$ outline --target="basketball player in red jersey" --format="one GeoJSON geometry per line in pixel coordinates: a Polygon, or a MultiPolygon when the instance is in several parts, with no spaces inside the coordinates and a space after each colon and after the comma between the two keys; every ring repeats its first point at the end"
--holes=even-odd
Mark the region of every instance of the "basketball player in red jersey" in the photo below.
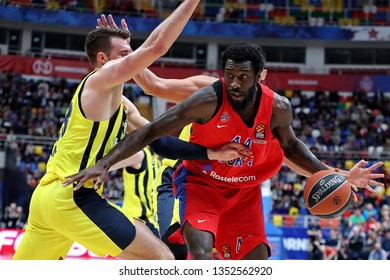
{"type": "MultiPolygon", "coordinates": [[[[259,83],[265,60],[264,53],[258,45],[247,43],[237,43],[228,47],[222,55],[222,64],[224,71],[224,78],[215,82],[210,86],[202,88],[155,120],[129,134],[106,156],[93,166],[78,173],[68,176],[65,185],[77,182],[76,190],[89,180],[96,179],[95,188],[99,188],[110,166],[138,151],[155,139],[174,132],[192,122],[192,131],[190,141],[208,147],[216,147],[228,141],[244,144],[252,150],[253,158],[228,161],[198,160],[184,161],[177,169],[174,176],[175,192],[180,201],[180,211],[183,233],[192,259],[210,259],[214,244],[222,259],[267,259],[271,255],[265,231],[262,210],[260,183],[270,178],[278,172],[285,158],[292,165],[306,174],[310,175],[320,170],[328,169],[296,136],[291,126],[293,114],[288,99],[277,94],[266,86],[259,83]]],[[[346,173],[348,180],[355,186],[366,188],[370,185],[383,186],[383,184],[374,180],[384,175],[371,173],[384,162],[378,162],[367,168],[363,167],[368,163],[362,160],[346,173]]]]}

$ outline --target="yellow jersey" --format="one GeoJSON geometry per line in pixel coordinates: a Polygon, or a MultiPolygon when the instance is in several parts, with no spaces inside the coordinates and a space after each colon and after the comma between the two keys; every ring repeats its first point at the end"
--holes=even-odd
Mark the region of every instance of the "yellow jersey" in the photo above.
{"type": "MultiPolygon", "coordinates": [[[[81,107],[80,97],[85,83],[89,76],[95,72],[94,70],[82,80],[77,89],[70,103],[64,118],[63,124],[60,130],[58,138],[53,147],[47,166],[46,173],[40,182],[43,186],[57,179],[64,180],[65,175],[70,175],[76,173],[93,165],[104,156],[124,137],[127,124],[127,111],[124,103],[122,102],[119,108],[111,118],[101,121],[93,121],[86,118],[81,107]]],[[[93,187],[93,182],[84,183],[84,187],[93,187]]],[[[102,193],[103,188],[99,188],[98,192],[102,193]]]]}
{"type": "Polygon", "coordinates": [[[135,169],[131,167],[127,167],[123,168],[124,195],[122,208],[134,217],[143,220],[146,224],[153,232],[158,234],[158,226],[156,221],[154,205],[153,204],[153,181],[161,165],[161,162],[158,157],[149,147],[145,147],[143,151],[145,155],[140,169],[135,169]]]}

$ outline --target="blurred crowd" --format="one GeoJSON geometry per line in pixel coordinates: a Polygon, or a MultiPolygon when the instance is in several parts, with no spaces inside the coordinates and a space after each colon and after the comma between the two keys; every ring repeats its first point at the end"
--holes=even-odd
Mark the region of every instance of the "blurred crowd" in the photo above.
{"type": "MultiPolygon", "coordinates": [[[[320,89],[310,95],[295,90],[279,90],[278,93],[288,97],[292,105],[295,117],[292,125],[298,137],[303,140],[320,159],[330,165],[344,169],[350,169],[361,157],[373,162],[384,160],[386,164],[377,171],[385,174],[384,182],[387,187],[378,189],[375,195],[363,189],[357,193],[359,200],[343,216],[336,229],[340,237],[338,243],[337,258],[347,258],[339,251],[347,245],[348,258],[369,258],[371,249],[384,250],[388,253],[390,249],[389,216],[390,194],[390,177],[389,173],[390,153],[390,99],[379,89],[373,92],[356,91],[347,96],[341,95],[336,91],[325,92],[320,89]],[[354,254],[351,246],[360,246],[359,255],[354,254]]],[[[39,139],[50,138],[54,142],[66,111],[68,103],[77,85],[64,79],[38,80],[29,80],[16,73],[0,73],[0,137],[16,152],[18,164],[29,185],[33,189],[45,172],[46,164],[51,152],[51,145],[46,142],[39,143],[39,139]],[[21,135],[28,136],[23,138],[17,137],[21,135]]],[[[303,187],[306,181],[305,177],[300,176],[283,166],[278,174],[271,179],[272,206],[271,214],[292,217],[297,217],[308,214],[303,202],[303,187]]],[[[104,196],[113,200],[121,200],[123,196],[123,179],[119,173],[112,172],[106,184],[104,196]]],[[[320,249],[319,258],[336,258],[335,251],[327,247],[320,235],[314,239],[311,247],[320,249]]],[[[127,92],[129,98],[133,99],[132,92],[127,92]]],[[[332,229],[329,239],[334,234],[332,229]]]]}
{"type": "Polygon", "coordinates": [[[5,207],[4,211],[4,215],[2,220],[0,220],[0,227],[9,228],[23,228],[25,223],[23,219],[23,207],[19,205],[18,206],[16,202],[12,202],[7,206],[5,207]]]}
{"type": "Polygon", "coordinates": [[[390,260],[390,209],[389,204],[383,204],[379,209],[369,202],[365,202],[362,206],[355,206],[351,211],[343,216],[341,227],[334,227],[330,229],[328,236],[324,237],[323,230],[318,219],[311,219],[307,232],[310,239],[308,251],[308,259],[321,260],[390,260]]]}
{"type": "MultiPolygon", "coordinates": [[[[342,26],[351,25],[387,26],[389,23],[388,0],[362,1],[358,0],[342,1],[333,0],[327,1],[311,0],[301,1],[289,1],[287,5],[286,0],[270,0],[266,1],[258,0],[202,0],[192,18],[196,20],[240,23],[241,22],[249,22],[253,23],[266,22],[283,25],[295,25],[299,24],[317,26],[338,24],[342,26]]],[[[156,17],[163,18],[183,1],[181,0],[101,0],[97,1],[89,0],[0,0],[0,5],[9,5],[21,7],[30,7],[51,10],[64,10],[93,13],[107,13],[143,17],[156,17]]]]}

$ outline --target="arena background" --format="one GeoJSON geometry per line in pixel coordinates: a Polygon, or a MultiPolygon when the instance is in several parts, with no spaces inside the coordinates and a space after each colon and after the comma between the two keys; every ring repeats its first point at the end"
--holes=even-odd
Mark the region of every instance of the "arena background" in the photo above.
{"type": "MultiPolygon", "coordinates": [[[[296,124],[303,139],[322,160],[348,169],[362,156],[371,162],[385,160],[385,167],[379,171],[386,174],[386,187],[373,198],[363,192],[359,193],[360,203],[354,207],[364,209],[367,201],[371,202],[379,214],[389,202],[388,174],[390,170],[389,98],[390,94],[390,1],[360,0],[203,0],[180,37],[167,54],[150,67],[157,75],[167,78],[182,78],[201,73],[220,77],[220,54],[230,42],[244,40],[259,43],[267,53],[268,74],[265,84],[291,99],[296,116],[302,121],[302,113],[310,132],[296,124]],[[355,125],[338,145],[329,145],[323,140],[330,129],[317,129],[317,124],[306,119],[319,117],[313,104],[330,108],[338,117],[346,112],[350,120],[343,120],[344,125],[350,123],[355,125]],[[322,95],[328,103],[322,103],[322,95]],[[377,96],[385,96],[379,101],[377,96]]],[[[5,94],[11,92],[19,94],[20,85],[34,85],[49,88],[60,83],[69,96],[74,85],[92,69],[83,51],[84,35],[96,26],[96,19],[102,13],[112,13],[117,21],[125,17],[132,34],[132,47],[137,48],[149,34],[180,2],[172,0],[145,0],[123,1],[101,0],[46,1],[23,0],[19,1],[0,1],[0,45],[1,101],[0,199],[1,219],[7,206],[15,202],[24,209],[18,228],[8,228],[4,218],[0,229],[0,255],[11,256],[20,239],[28,212],[29,198],[45,168],[45,157],[57,135],[37,129],[30,133],[19,133],[17,127],[18,113],[23,107],[23,103],[9,107],[5,94]],[[32,150],[26,160],[26,145],[32,150]]],[[[273,259],[307,259],[309,247],[308,227],[311,217],[301,205],[294,211],[291,198],[287,197],[289,205],[287,211],[276,211],[280,198],[301,189],[305,181],[283,167],[280,174],[262,186],[268,232],[272,246],[273,259]]],[[[124,93],[132,98],[143,115],[150,119],[158,116],[173,104],[157,98],[149,98],[130,80],[124,93]]],[[[320,220],[323,237],[327,239],[331,228],[339,228],[344,242],[348,242],[348,224],[350,212],[337,221],[320,220]]],[[[121,203],[120,175],[114,173],[107,184],[107,197],[121,203]]],[[[76,243],[69,256],[80,257],[95,257],[76,243]]],[[[389,225],[383,215],[378,215],[376,223],[381,223],[383,236],[389,225]]],[[[331,114],[321,125],[334,121],[335,115],[331,114]]],[[[56,116],[61,120],[61,109],[56,116]]]]}

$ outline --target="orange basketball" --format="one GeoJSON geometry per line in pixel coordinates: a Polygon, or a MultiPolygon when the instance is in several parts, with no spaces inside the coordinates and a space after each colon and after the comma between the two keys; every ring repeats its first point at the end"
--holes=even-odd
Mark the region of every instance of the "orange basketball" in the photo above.
{"type": "Polygon", "coordinates": [[[333,219],[342,215],[349,206],[352,200],[352,190],[350,184],[343,175],[332,170],[322,170],[310,176],[305,185],[304,190],[304,199],[305,205],[311,214],[324,219],[333,219]]]}

